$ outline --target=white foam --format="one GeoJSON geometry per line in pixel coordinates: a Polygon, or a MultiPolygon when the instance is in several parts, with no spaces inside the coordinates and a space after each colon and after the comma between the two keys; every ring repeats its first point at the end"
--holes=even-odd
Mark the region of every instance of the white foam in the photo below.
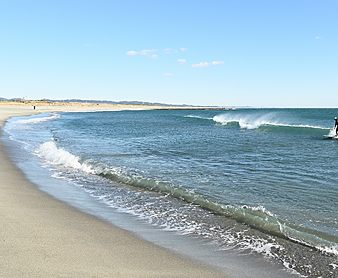
{"type": "Polygon", "coordinates": [[[183,116],[186,118],[193,118],[207,120],[213,120],[213,118],[208,118],[197,116],[192,115],[183,116]]]}
{"type": "Polygon", "coordinates": [[[306,128],[321,129],[327,130],[328,128],[318,126],[306,125],[298,125],[286,124],[270,123],[266,123],[268,126],[269,124],[272,125],[286,127],[293,127],[306,128]]]}
{"type": "Polygon", "coordinates": [[[328,136],[332,136],[336,135],[336,132],[334,128],[333,128],[331,129],[330,130],[330,131],[328,135],[328,136]]]}
{"type": "Polygon", "coordinates": [[[33,118],[22,120],[13,121],[12,124],[33,124],[42,122],[55,119],[58,118],[60,118],[60,114],[55,114],[45,117],[37,118],[33,118]]]}
{"type": "Polygon", "coordinates": [[[253,207],[249,206],[245,205],[246,206],[242,206],[242,208],[248,208],[254,211],[259,211],[272,217],[277,217],[274,214],[269,211],[263,206],[259,205],[261,206],[253,207]]]}
{"type": "Polygon", "coordinates": [[[334,245],[336,246],[322,247],[318,247],[319,250],[325,253],[332,254],[336,256],[338,256],[338,245],[334,245]]]}
{"type": "Polygon", "coordinates": [[[334,269],[338,268],[338,265],[333,263],[330,263],[332,264],[328,264],[334,268],[332,269],[334,269]]]}
{"type": "Polygon", "coordinates": [[[270,124],[275,125],[272,121],[273,114],[268,114],[261,116],[257,117],[253,116],[237,114],[237,115],[222,114],[214,117],[213,120],[222,124],[223,125],[225,125],[231,122],[237,122],[240,126],[241,128],[248,129],[255,129],[265,124],[270,124]]]}
{"type": "Polygon", "coordinates": [[[239,114],[235,115],[223,114],[212,117],[214,121],[223,124],[221,125],[226,125],[229,123],[233,122],[237,122],[241,128],[246,129],[256,129],[263,125],[269,125],[274,126],[304,128],[323,129],[327,130],[327,128],[318,126],[306,125],[301,125],[284,123],[276,118],[276,116],[272,113],[271,113],[264,115],[260,116],[244,115],[239,114]]]}
{"type": "Polygon", "coordinates": [[[39,157],[44,159],[47,162],[53,165],[58,165],[73,169],[79,170],[83,171],[87,173],[95,173],[95,171],[89,166],[85,164],[80,162],[80,158],[70,153],[63,149],[57,147],[55,143],[53,142],[47,142],[40,145],[40,146],[36,151],[36,153],[39,157]]]}

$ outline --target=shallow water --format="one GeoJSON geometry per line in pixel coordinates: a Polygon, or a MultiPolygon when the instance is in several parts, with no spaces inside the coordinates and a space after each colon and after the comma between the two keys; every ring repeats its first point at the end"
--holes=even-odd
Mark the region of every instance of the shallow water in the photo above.
{"type": "MultiPolygon", "coordinates": [[[[324,140],[322,136],[332,133],[333,120],[336,110],[332,109],[239,109],[228,111],[134,111],[48,114],[11,119],[4,128],[13,143],[18,144],[25,151],[21,155],[34,157],[36,167],[43,167],[57,180],[66,181],[70,186],[81,190],[98,202],[115,211],[126,212],[158,229],[178,232],[182,237],[197,238],[211,241],[218,250],[231,250],[236,254],[256,254],[289,270],[289,274],[296,272],[307,277],[338,277],[338,252],[337,195],[335,177],[337,161],[338,140],[324,140]]],[[[82,206],[86,207],[86,202],[82,202],[82,206]]]]}

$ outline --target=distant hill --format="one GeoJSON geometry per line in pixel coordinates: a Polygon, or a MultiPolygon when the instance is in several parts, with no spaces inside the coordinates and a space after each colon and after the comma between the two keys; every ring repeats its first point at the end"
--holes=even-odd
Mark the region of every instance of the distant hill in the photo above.
{"type": "Polygon", "coordinates": [[[21,101],[24,99],[20,98],[14,98],[8,99],[0,97],[0,101],[21,101]]]}
{"type": "Polygon", "coordinates": [[[46,101],[59,102],[67,102],[86,103],[101,103],[116,104],[120,104],[139,105],[149,105],[168,106],[183,106],[181,107],[192,106],[190,105],[185,105],[187,104],[179,105],[167,104],[154,102],[150,102],[134,101],[118,101],[98,100],[90,100],[74,99],[56,100],[46,99],[42,99],[46,101]]]}
{"type": "MultiPolygon", "coordinates": [[[[99,103],[116,104],[143,105],[166,106],[171,107],[169,106],[185,107],[192,106],[184,104],[182,105],[178,105],[159,103],[146,102],[138,101],[119,101],[97,100],[92,100],[72,99],[54,100],[52,99],[42,99],[43,101],[54,102],[60,102],[79,103],[99,103]]],[[[14,98],[8,99],[0,97],[0,101],[24,101],[24,99],[20,98],[14,98]]]]}

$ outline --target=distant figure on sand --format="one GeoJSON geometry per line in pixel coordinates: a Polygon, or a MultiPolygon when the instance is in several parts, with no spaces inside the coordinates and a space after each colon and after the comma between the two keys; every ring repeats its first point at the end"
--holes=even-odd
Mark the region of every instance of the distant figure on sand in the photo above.
{"type": "Polygon", "coordinates": [[[338,120],[336,116],[335,118],[334,121],[335,119],[335,124],[334,129],[335,129],[337,136],[338,134],[338,120]]]}

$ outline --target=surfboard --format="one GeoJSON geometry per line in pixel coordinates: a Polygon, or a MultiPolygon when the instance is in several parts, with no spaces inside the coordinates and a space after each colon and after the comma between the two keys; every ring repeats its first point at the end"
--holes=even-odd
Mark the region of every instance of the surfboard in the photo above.
{"type": "Polygon", "coordinates": [[[323,135],[324,138],[329,139],[338,139],[338,135],[323,135]]]}

